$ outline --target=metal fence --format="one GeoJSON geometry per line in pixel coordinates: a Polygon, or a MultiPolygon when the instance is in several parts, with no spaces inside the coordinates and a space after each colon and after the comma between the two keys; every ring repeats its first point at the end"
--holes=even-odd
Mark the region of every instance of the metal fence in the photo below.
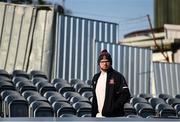
{"type": "Polygon", "coordinates": [[[50,6],[48,7],[33,6],[23,5],[12,4],[0,3],[0,58],[0,67],[1,69],[5,69],[6,71],[11,72],[15,69],[26,70],[24,71],[37,70],[41,70],[45,72],[48,76],[50,74],[51,66],[51,58],[53,50],[52,49],[53,43],[52,37],[53,31],[52,31],[54,12],[52,8],[50,6]]]}
{"type": "MultiPolygon", "coordinates": [[[[151,76],[152,70],[151,72],[152,66],[152,51],[148,49],[143,48],[139,48],[127,46],[120,45],[109,43],[96,42],[96,47],[95,52],[96,58],[95,56],[95,61],[97,61],[98,56],[101,50],[103,49],[107,49],[110,53],[112,56],[113,63],[112,64],[113,68],[115,69],[124,75],[128,83],[128,85],[131,91],[132,95],[136,95],[140,93],[151,93],[151,76]]],[[[99,72],[99,68],[96,63],[95,66],[95,72],[99,72]]]]}
{"type": "Polygon", "coordinates": [[[158,96],[158,94],[162,93],[171,94],[169,95],[175,96],[176,94],[180,94],[180,64],[172,63],[166,63],[158,62],[154,62],[153,65],[154,70],[154,74],[156,89],[156,93],[158,96]]]}
{"type": "Polygon", "coordinates": [[[92,69],[93,49],[93,39],[104,40],[102,41],[108,42],[112,42],[117,43],[118,39],[118,34],[117,36],[118,30],[118,25],[114,23],[105,22],[101,21],[71,16],[65,16],[57,14],[56,19],[56,37],[55,58],[54,73],[54,77],[60,77],[64,79],[69,80],[73,78],[78,78],[84,80],[91,79],[93,73],[92,69]]]}

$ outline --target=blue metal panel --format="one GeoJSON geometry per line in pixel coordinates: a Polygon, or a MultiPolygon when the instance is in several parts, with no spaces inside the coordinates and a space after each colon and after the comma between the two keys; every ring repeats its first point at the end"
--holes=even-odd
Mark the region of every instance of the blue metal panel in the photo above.
{"type": "Polygon", "coordinates": [[[161,93],[164,93],[169,94],[173,96],[175,96],[175,95],[180,93],[180,87],[179,89],[180,81],[180,64],[174,63],[167,63],[157,62],[153,62],[154,74],[156,89],[156,93],[157,95],[161,93]]]}
{"type": "Polygon", "coordinates": [[[55,64],[55,77],[60,77],[69,80],[73,78],[78,78],[84,80],[91,79],[94,72],[93,71],[93,63],[94,52],[93,54],[94,39],[103,40],[103,41],[117,43],[118,40],[116,32],[117,33],[118,24],[100,21],[89,19],[71,16],[57,15],[56,24],[57,24],[56,29],[56,43],[57,45],[55,51],[56,49],[55,64]]]}

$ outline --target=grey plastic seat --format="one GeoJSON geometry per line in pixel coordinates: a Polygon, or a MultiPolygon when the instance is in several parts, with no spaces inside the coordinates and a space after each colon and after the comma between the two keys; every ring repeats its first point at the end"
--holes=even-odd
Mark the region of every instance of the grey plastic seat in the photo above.
{"type": "Polygon", "coordinates": [[[78,83],[83,83],[84,85],[84,82],[82,80],[78,79],[71,79],[69,82],[69,83],[73,88],[75,84],[78,83]]]}
{"type": "Polygon", "coordinates": [[[63,95],[68,101],[72,98],[71,97],[77,96],[81,96],[79,93],[70,91],[68,91],[64,93],[63,95]]]}
{"type": "Polygon", "coordinates": [[[130,99],[130,102],[133,106],[137,103],[148,103],[146,99],[141,97],[134,97],[130,99]]]}
{"type": "Polygon", "coordinates": [[[8,77],[4,76],[1,76],[0,74],[0,80],[3,81],[12,82],[12,80],[13,79],[9,78],[11,76],[8,77]]]}
{"type": "Polygon", "coordinates": [[[0,78],[0,93],[5,90],[15,90],[15,89],[14,85],[10,82],[6,81],[2,81],[0,78]]]}
{"type": "Polygon", "coordinates": [[[90,80],[85,80],[85,84],[90,85],[92,85],[92,81],[90,80]]]}
{"type": "Polygon", "coordinates": [[[74,86],[73,86],[76,92],[80,93],[81,94],[86,91],[92,91],[92,88],[90,87],[91,86],[83,83],[77,82],[79,83],[74,84],[74,86]]]}
{"type": "Polygon", "coordinates": [[[135,108],[129,103],[125,103],[124,108],[125,116],[132,115],[136,115],[137,114],[135,108]]]}
{"type": "Polygon", "coordinates": [[[176,114],[179,118],[180,116],[180,104],[176,104],[174,107],[174,109],[176,110],[176,114]]]}
{"type": "Polygon", "coordinates": [[[41,82],[45,82],[48,83],[48,80],[44,78],[40,77],[34,77],[36,78],[32,78],[31,81],[37,88],[37,84],[41,82]]]}
{"type": "Polygon", "coordinates": [[[166,99],[171,98],[173,98],[171,95],[163,93],[162,93],[158,95],[158,97],[166,101],[166,99]]]}
{"type": "Polygon", "coordinates": [[[155,109],[157,105],[161,103],[162,104],[166,104],[166,103],[163,99],[159,98],[150,98],[148,101],[154,109],[155,109]]]}
{"type": "Polygon", "coordinates": [[[76,115],[76,111],[69,103],[61,101],[56,101],[58,102],[54,102],[52,105],[54,112],[55,110],[56,116],[57,117],[59,117],[66,114],[71,115],[76,115]]]}
{"type": "Polygon", "coordinates": [[[65,83],[68,83],[68,81],[64,79],[60,78],[56,78],[52,80],[51,83],[54,84],[61,82],[60,83],[62,82],[65,83]]]}
{"type": "Polygon", "coordinates": [[[29,81],[18,81],[20,82],[16,83],[16,88],[20,91],[18,92],[22,93],[27,90],[30,90],[37,91],[37,88],[33,85],[35,84],[31,84],[33,83],[29,81]]]}
{"type": "Polygon", "coordinates": [[[69,101],[61,95],[60,94],[58,95],[54,95],[49,97],[48,100],[51,105],[55,102],[67,102],[68,104],[69,101]]]}
{"type": "Polygon", "coordinates": [[[147,99],[145,100],[150,100],[148,99],[153,98],[152,94],[145,93],[141,93],[137,95],[137,97],[141,97],[147,99]]]}
{"type": "Polygon", "coordinates": [[[81,96],[73,96],[72,98],[71,96],[70,103],[72,104],[78,102],[86,102],[91,104],[92,103],[88,100],[89,99],[81,96]]]}
{"type": "Polygon", "coordinates": [[[20,76],[14,76],[12,80],[13,83],[16,84],[19,82],[23,81],[27,82],[31,82],[30,81],[28,78],[20,76]]]}
{"type": "Polygon", "coordinates": [[[3,76],[7,78],[11,78],[11,76],[6,70],[2,69],[0,69],[0,76],[3,76]]]}
{"type": "Polygon", "coordinates": [[[159,117],[167,117],[167,118],[172,116],[176,116],[176,112],[175,109],[174,109],[168,104],[163,104],[161,103],[156,106],[157,113],[159,117]]]}
{"type": "Polygon", "coordinates": [[[155,115],[155,111],[151,105],[147,103],[136,103],[138,104],[134,104],[136,105],[134,106],[138,115],[144,118],[148,117],[149,116],[154,116],[155,115]]]}
{"type": "Polygon", "coordinates": [[[0,95],[0,108],[1,116],[5,117],[4,116],[4,114],[6,110],[5,109],[5,102],[4,101],[7,96],[10,95],[14,94],[15,95],[19,95],[20,96],[19,92],[18,92],[14,90],[3,90],[0,95]]]}
{"type": "Polygon", "coordinates": [[[91,104],[90,104],[86,102],[77,102],[75,103],[71,106],[74,106],[72,107],[76,109],[76,113],[78,117],[81,117],[86,114],[91,114],[91,104]]]}
{"type": "Polygon", "coordinates": [[[180,99],[180,94],[176,94],[175,97],[176,98],[180,99]]]}
{"type": "Polygon", "coordinates": [[[30,71],[30,74],[31,78],[39,77],[42,78],[48,79],[48,77],[43,71],[37,70],[34,70],[30,71]]]}
{"type": "Polygon", "coordinates": [[[15,95],[11,94],[13,95],[9,95],[4,99],[5,105],[5,109],[4,107],[5,113],[5,115],[9,117],[28,117],[28,103],[25,99],[25,98],[19,95],[15,95]],[[20,108],[22,109],[19,109],[20,108]]]}
{"type": "Polygon", "coordinates": [[[90,101],[90,99],[93,95],[92,91],[86,91],[82,93],[82,96],[89,99],[90,101]]]}
{"type": "Polygon", "coordinates": [[[29,106],[29,117],[54,117],[54,113],[53,109],[48,102],[44,101],[36,101],[32,102],[29,106]]]}
{"type": "Polygon", "coordinates": [[[65,82],[57,82],[59,83],[55,83],[54,86],[57,90],[59,92],[62,94],[67,91],[75,91],[75,89],[69,84],[65,82]]]}
{"type": "Polygon", "coordinates": [[[43,96],[48,99],[50,97],[56,95],[54,96],[58,96],[61,95],[62,96],[61,94],[56,91],[49,91],[45,92],[43,96]]]}
{"type": "Polygon", "coordinates": [[[43,96],[45,92],[46,93],[48,91],[56,91],[56,89],[51,83],[45,82],[40,82],[36,84],[37,86],[37,88],[40,94],[43,96]]]}
{"type": "Polygon", "coordinates": [[[26,100],[29,96],[37,96],[41,97],[40,93],[36,91],[32,90],[27,90],[23,92],[22,95],[26,100]]]}
{"type": "Polygon", "coordinates": [[[19,77],[17,76],[23,77],[29,79],[30,78],[29,74],[25,71],[21,70],[13,70],[12,75],[12,77],[19,77]]]}
{"type": "Polygon", "coordinates": [[[166,102],[174,108],[175,105],[180,104],[180,99],[176,98],[170,98],[166,99],[166,102]]]}
{"type": "Polygon", "coordinates": [[[48,101],[45,97],[32,95],[28,97],[27,96],[27,100],[29,104],[30,104],[35,101],[43,101],[48,102],[48,101]]]}

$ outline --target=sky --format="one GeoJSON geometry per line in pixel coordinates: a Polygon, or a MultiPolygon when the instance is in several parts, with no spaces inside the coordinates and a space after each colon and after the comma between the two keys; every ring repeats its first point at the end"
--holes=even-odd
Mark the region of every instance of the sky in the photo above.
{"type": "MultiPolygon", "coordinates": [[[[123,38],[124,35],[131,32],[138,30],[145,29],[149,29],[149,25],[147,17],[148,13],[149,14],[152,24],[154,23],[154,10],[153,5],[154,0],[64,0],[64,7],[72,11],[72,15],[75,16],[82,17],[90,19],[94,19],[103,21],[112,22],[119,24],[119,38],[123,38]]],[[[62,4],[62,0],[53,0],[54,3],[63,5],[62,4]]]]}

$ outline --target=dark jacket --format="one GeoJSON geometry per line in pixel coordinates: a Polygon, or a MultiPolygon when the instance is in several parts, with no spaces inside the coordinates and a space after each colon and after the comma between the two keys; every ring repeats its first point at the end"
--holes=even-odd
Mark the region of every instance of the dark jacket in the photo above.
{"type": "MultiPolygon", "coordinates": [[[[128,88],[127,85],[126,81],[123,75],[116,71],[112,68],[110,68],[107,73],[106,90],[105,99],[103,108],[102,112],[102,116],[109,117],[116,117],[123,116],[124,114],[124,104],[129,101],[130,97],[130,93],[128,88]]],[[[92,110],[92,117],[95,117],[98,112],[98,108],[96,95],[95,91],[97,82],[100,75],[100,73],[96,73],[98,74],[95,74],[92,80],[93,93],[92,110]]]]}

